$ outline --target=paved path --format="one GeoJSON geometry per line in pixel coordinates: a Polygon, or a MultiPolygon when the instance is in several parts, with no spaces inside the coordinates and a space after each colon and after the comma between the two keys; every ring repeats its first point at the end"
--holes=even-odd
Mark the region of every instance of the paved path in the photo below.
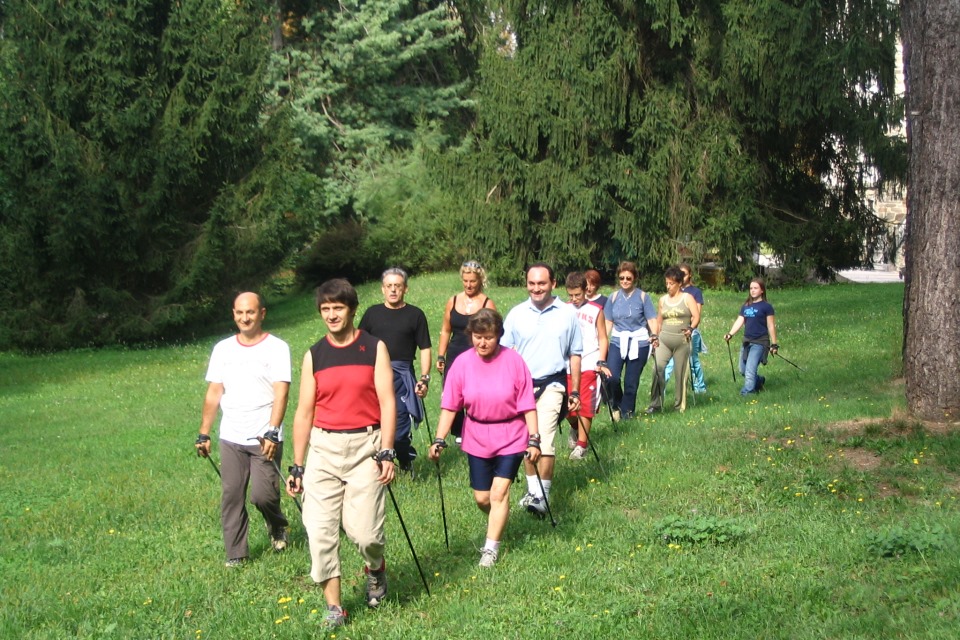
{"type": "Polygon", "coordinates": [[[841,282],[847,281],[861,283],[903,283],[898,270],[867,270],[853,269],[851,270],[842,270],[837,272],[837,279],[841,282]]]}

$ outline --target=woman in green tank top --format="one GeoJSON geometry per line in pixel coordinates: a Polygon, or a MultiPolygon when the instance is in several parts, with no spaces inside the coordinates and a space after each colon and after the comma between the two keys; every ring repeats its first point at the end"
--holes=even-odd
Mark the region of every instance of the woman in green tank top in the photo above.
{"type": "Polygon", "coordinates": [[[658,306],[658,323],[660,327],[659,342],[655,353],[656,361],[656,369],[651,392],[651,401],[646,413],[651,414],[661,410],[665,388],[663,372],[669,361],[673,358],[675,365],[675,397],[674,408],[684,412],[689,384],[689,362],[692,330],[698,327],[700,320],[699,307],[692,295],[681,291],[683,272],[677,267],[669,267],[665,273],[665,282],[667,293],[660,298],[658,306]]]}

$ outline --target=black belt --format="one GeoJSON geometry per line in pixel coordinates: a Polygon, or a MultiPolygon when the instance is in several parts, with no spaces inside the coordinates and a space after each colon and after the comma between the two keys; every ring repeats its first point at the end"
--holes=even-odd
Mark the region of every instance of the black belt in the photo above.
{"type": "Polygon", "coordinates": [[[349,429],[331,429],[321,428],[321,430],[328,433],[341,434],[355,434],[367,432],[374,432],[380,430],[380,425],[371,425],[371,426],[349,429]]]}
{"type": "Polygon", "coordinates": [[[505,424],[515,419],[522,414],[517,414],[501,420],[482,420],[475,417],[468,413],[465,414],[472,421],[479,424],[505,424]]]}

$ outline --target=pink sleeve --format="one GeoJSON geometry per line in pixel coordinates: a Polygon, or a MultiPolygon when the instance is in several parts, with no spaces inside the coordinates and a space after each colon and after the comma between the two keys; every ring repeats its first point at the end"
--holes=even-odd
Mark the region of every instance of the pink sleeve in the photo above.
{"type": "MultiPolygon", "coordinates": [[[[442,393],[441,402],[441,409],[445,409],[456,412],[463,408],[463,383],[465,379],[462,371],[467,368],[466,362],[459,362],[457,367],[452,368],[448,371],[442,393]]],[[[457,360],[465,360],[464,353],[457,360]]]]}

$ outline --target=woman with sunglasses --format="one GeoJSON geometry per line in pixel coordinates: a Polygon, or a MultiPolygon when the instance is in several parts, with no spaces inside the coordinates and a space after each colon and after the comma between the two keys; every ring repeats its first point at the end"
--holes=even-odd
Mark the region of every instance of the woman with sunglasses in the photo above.
{"type": "MultiPolygon", "coordinates": [[[[447,372],[458,356],[472,348],[471,339],[466,330],[470,318],[481,309],[486,308],[496,310],[496,305],[484,292],[487,280],[484,268],[477,261],[467,261],[462,264],[459,272],[463,291],[455,295],[446,303],[439,341],[436,369],[441,375],[445,386],[447,372]]],[[[452,432],[459,444],[462,438],[463,412],[458,412],[453,423],[452,432]]]]}
{"type": "Polygon", "coordinates": [[[637,288],[638,270],[635,262],[625,261],[620,263],[617,272],[620,287],[609,296],[604,307],[604,313],[610,344],[607,363],[613,379],[619,386],[621,373],[624,369],[622,397],[617,403],[613,397],[612,407],[615,420],[632,418],[636,408],[636,401],[640,378],[652,345],[657,347],[657,312],[648,294],[637,288]]]}

